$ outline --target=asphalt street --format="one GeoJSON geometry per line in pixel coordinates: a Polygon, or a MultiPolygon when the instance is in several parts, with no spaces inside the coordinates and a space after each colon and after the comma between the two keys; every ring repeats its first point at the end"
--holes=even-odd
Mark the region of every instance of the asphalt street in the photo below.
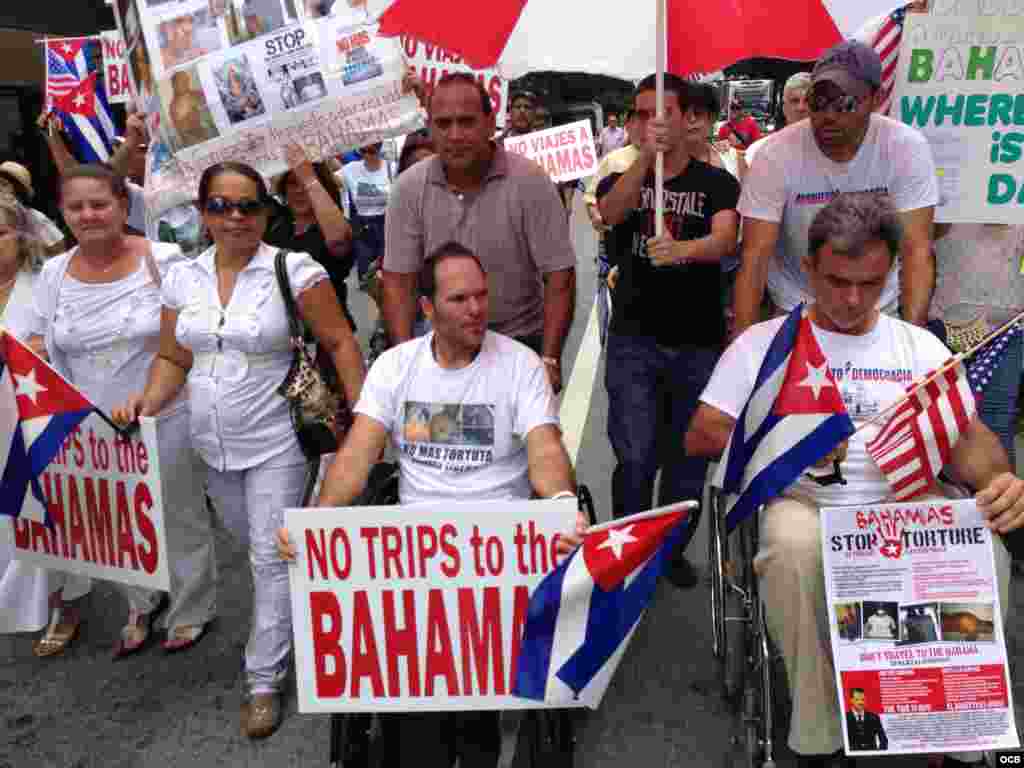
{"type": "MultiPolygon", "coordinates": [[[[327,717],[298,715],[291,684],[285,721],[276,735],[256,744],[240,734],[241,659],[249,622],[251,583],[246,551],[223,535],[218,544],[221,579],[219,615],[211,633],[188,654],[167,656],[156,645],[133,657],[114,663],[109,654],[128,609],[108,585],[96,584],[85,608],[86,621],[81,637],[64,657],[39,660],[31,654],[31,636],[0,636],[0,768],[138,768],[168,765],[177,768],[327,766],[329,737],[327,717]]],[[[685,592],[663,583],[599,710],[580,717],[576,765],[597,768],[617,766],[729,766],[737,753],[730,740],[739,731],[719,696],[711,649],[710,592],[704,584],[685,592]]],[[[603,384],[603,365],[599,363],[577,466],[578,478],[592,489],[601,520],[609,517],[611,473],[614,463],[606,434],[607,400],[603,384]]],[[[576,318],[565,356],[565,379],[575,364],[595,293],[595,238],[578,201],[572,224],[578,259],[576,318]]],[[[367,300],[352,286],[352,306],[364,343],[373,323],[367,300]]],[[[706,532],[701,527],[689,552],[699,566],[706,564],[706,532]]],[[[923,759],[879,758],[869,765],[924,765],[923,759]]],[[[1015,629],[1023,627],[1019,609],[1007,632],[1015,658],[1015,629]]],[[[793,760],[783,749],[779,765],[790,766],[793,760]]],[[[1017,684],[1014,693],[1019,701],[1023,692],[1017,684]]]]}

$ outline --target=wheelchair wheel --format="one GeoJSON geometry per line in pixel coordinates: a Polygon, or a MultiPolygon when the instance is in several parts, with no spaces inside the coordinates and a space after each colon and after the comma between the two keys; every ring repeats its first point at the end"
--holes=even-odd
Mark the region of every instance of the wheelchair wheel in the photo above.
{"type": "Polygon", "coordinates": [[[577,497],[580,510],[584,512],[590,525],[597,524],[597,519],[592,494],[587,486],[580,484],[577,489],[577,497]]]}

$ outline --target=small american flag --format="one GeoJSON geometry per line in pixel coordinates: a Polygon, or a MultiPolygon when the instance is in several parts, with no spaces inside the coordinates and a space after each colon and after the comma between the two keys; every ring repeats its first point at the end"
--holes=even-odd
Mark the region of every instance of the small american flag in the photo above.
{"type": "Polygon", "coordinates": [[[976,402],[963,363],[958,363],[926,383],[912,385],[907,396],[875,438],[866,444],[867,451],[888,481],[894,500],[901,501],[910,499],[928,490],[952,454],[952,449],[976,412],[976,402]]]}
{"type": "Polygon", "coordinates": [[[906,12],[906,8],[899,8],[887,16],[870,44],[879,55],[882,65],[882,76],[880,104],[876,110],[882,114],[888,114],[891,106],[893,92],[904,23],[906,12]]]}
{"type": "Polygon", "coordinates": [[[951,457],[952,449],[977,411],[978,405],[994,373],[1003,362],[1012,342],[1023,332],[1018,323],[993,340],[981,351],[971,357],[966,366],[961,362],[926,384],[912,384],[907,398],[897,409],[876,437],[865,446],[869,454],[886,477],[897,501],[907,500],[927,490],[951,457]]]}

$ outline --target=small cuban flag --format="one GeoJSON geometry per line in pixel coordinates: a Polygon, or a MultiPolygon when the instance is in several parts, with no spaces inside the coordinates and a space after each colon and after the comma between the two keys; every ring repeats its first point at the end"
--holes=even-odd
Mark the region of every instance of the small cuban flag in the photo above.
{"type": "Polygon", "coordinates": [[[41,509],[40,521],[52,526],[39,477],[57,454],[66,439],[95,409],[89,401],[44,361],[6,330],[0,329],[0,465],[3,469],[0,479],[0,514],[18,518],[22,513],[29,490],[41,509]]]}
{"type": "Polygon", "coordinates": [[[539,584],[532,595],[519,653],[513,695],[556,705],[598,707],[634,632],[655,591],[657,580],[682,540],[690,522],[690,511],[698,506],[696,501],[685,501],[589,528],[583,543],[539,584]]]}

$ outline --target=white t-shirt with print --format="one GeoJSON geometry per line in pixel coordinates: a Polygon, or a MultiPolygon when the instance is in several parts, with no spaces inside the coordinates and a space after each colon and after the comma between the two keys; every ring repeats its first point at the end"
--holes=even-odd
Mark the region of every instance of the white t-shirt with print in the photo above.
{"type": "MultiPolygon", "coordinates": [[[[855,427],[859,428],[898,400],[911,382],[936,369],[951,356],[950,351],[929,331],[886,315],[880,315],[874,328],[868,334],[856,335],[828,332],[812,324],[812,329],[836,382],[855,427]]],[[[739,416],[753,389],[760,366],[772,341],[785,319],[780,317],[753,326],[738,337],[722,355],[700,400],[734,418],[739,416]]],[[[783,493],[809,500],[819,506],[878,503],[891,493],[884,476],[866,452],[866,444],[876,436],[884,425],[884,420],[866,427],[850,438],[847,456],[840,469],[847,485],[822,486],[807,477],[801,477],[783,493]]]]}
{"type": "Polygon", "coordinates": [[[363,216],[381,216],[385,214],[391,185],[391,178],[386,160],[382,162],[380,168],[375,171],[369,171],[363,160],[350,162],[343,167],[341,172],[344,189],[342,195],[346,217],[351,217],[350,198],[354,201],[357,212],[363,216]]]}
{"type": "Polygon", "coordinates": [[[526,437],[534,428],[547,424],[558,425],[555,398],[540,358],[526,346],[506,336],[487,331],[479,356],[468,366],[457,370],[440,368],[432,352],[433,333],[398,345],[380,356],[367,375],[355,412],[372,418],[388,429],[400,459],[400,500],[405,504],[454,500],[504,500],[529,498],[532,492],[528,474],[526,437]]]}
{"type": "MultiPolygon", "coordinates": [[[[856,156],[847,163],[833,162],[820,151],[814,138],[810,120],[802,120],[780,131],[757,150],[757,160],[746,177],[738,209],[742,216],[781,224],[776,253],[769,266],[767,288],[773,303],[788,312],[802,301],[812,301],[810,288],[800,260],[807,251],[809,227],[816,214],[840,192],[873,191],[888,193],[897,211],[902,212],[933,206],[939,201],[937,179],[929,143],[921,132],[900,122],[872,113],[865,138],[856,156]]],[[[879,300],[880,308],[893,304],[899,296],[899,269],[893,269],[879,300]]]]}

